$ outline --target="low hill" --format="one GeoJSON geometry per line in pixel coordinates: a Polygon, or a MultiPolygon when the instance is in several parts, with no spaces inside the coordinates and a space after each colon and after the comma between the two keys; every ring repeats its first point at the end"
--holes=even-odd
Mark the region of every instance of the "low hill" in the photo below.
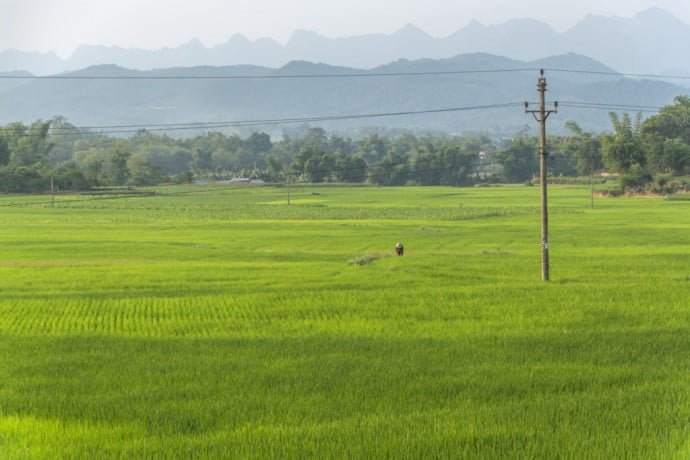
{"type": "MultiPolygon", "coordinates": [[[[364,70],[304,62],[292,62],[278,69],[256,66],[198,67],[137,71],[114,66],[98,66],[60,75],[58,79],[2,80],[0,88],[0,123],[50,118],[61,114],[77,125],[96,126],[118,124],[149,124],[292,118],[410,111],[535,101],[538,68],[546,68],[549,85],[548,100],[633,105],[665,105],[687,90],[669,83],[623,78],[601,63],[575,54],[562,55],[531,62],[518,61],[494,55],[474,53],[447,59],[400,60],[369,70],[364,70]]],[[[319,124],[325,128],[347,132],[374,127],[455,133],[482,132],[496,136],[511,135],[533,121],[519,106],[502,109],[335,121],[319,124]]],[[[599,131],[610,128],[605,110],[594,111],[564,107],[552,123],[552,130],[559,131],[566,120],[575,120],[585,128],[599,131]]],[[[280,134],[282,127],[259,127],[280,134]]]]}

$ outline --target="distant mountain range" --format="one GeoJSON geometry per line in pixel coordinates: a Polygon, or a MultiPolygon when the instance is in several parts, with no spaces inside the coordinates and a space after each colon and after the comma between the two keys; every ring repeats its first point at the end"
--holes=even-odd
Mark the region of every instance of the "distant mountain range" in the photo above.
{"type": "Polygon", "coordinates": [[[0,52],[0,71],[24,70],[40,75],[71,71],[102,64],[112,64],[132,69],[145,70],[173,67],[247,65],[279,67],[296,60],[325,63],[330,65],[369,69],[401,59],[444,59],[460,54],[481,52],[527,61],[560,54],[577,53],[606,63],[617,71],[627,73],[668,73],[690,75],[690,64],[687,60],[687,48],[690,43],[690,26],[662,9],[652,8],[629,18],[589,16],[565,32],[559,33],[548,25],[531,19],[516,19],[502,24],[486,26],[474,21],[448,37],[434,38],[410,24],[391,35],[376,34],[344,38],[327,38],[313,32],[296,31],[284,46],[269,37],[251,41],[240,35],[234,35],[226,43],[206,48],[197,39],[176,48],[148,50],[86,45],[78,48],[70,58],[63,60],[52,53],[36,53],[8,50],[0,52]]]}
{"type": "MultiPolygon", "coordinates": [[[[150,71],[132,70],[110,65],[96,66],[63,75],[78,77],[127,77],[115,79],[0,79],[0,124],[16,121],[29,122],[61,115],[80,126],[126,125],[257,120],[398,112],[491,105],[536,100],[537,71],[518,70],[527,68],[574,69],[582,72],[547,71],[549,101],[656,106],[667,104],[689,89],[666,82],[624,78],[599,62],[580,55],[568,54],[532,61],[520,61],[483,53],[472,53],[445,59],[400,60],[368,70],[297,61],[278,68],[258,66],[190,67],[150,71]],[[338,75],[361,74],[365,76],[307,78],[263,78],[302,75],[338,75]],[[245,79],[194,78],[201,77],[253,76],[245,79]],[[167,77],[160,79],[139,79],[152,76],[167,77]],[[485,72],[447,73],[468,70],[485,72]],[[375,74],[390,74],[386,76],[367,77],[375,74]]],[[[368,118],[312,123],[353,136],[353,131],[376,128],[455,133],[486,133],[495,137],[510,136],[527,125],[535,128],[534,120],[525,114],[521,105],[499,109],[460,111],[409,116],[368,118]]],[[[563,104],[558,114],[550,119],[550,132],[563,132],[564,121],[575,120],[587,129],[598,131],[611,129],[606,107],[601,110],[587,110],[563,104]]],[[[280,135],[286,126],[267,124],[253,128],[280,135]]],[[[192,131],[172,131],[173,135],[197,134],[192,131]]],[[[23,72],[12,76],[29,76],[23,72]]]]}

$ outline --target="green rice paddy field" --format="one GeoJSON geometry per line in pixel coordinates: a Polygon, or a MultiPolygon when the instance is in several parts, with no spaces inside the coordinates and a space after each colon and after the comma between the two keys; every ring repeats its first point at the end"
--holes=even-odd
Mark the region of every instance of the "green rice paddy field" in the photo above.
{"type": "Polygon", "coordinates": [[[60,196],[53,210],[48,196],[0,197],[0,458],[593,458],[690,458],[690,199],[612,198],[598,200],[590,210],[587,187],[550,187],[551,283],[540,282],[539,187],[445,188],[304,187],[293,191],[289,208],[284,188],[162,187],[151,197],[60,196]],[[405,256],[396,258],[393,248],[397,240],[405,243],[405,256]]]}

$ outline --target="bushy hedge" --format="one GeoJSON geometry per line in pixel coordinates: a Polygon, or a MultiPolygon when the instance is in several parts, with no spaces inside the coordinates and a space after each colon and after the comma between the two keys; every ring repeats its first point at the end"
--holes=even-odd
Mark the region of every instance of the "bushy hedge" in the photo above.
{"type": "MultiPolygon", "coordinates": [[[[51,187],[51,180],[50,176],[42,176],[39,171],[31,167],[17,167],[7,166],[0,169],[0,193],[42,193],[49,192],[51,187]]],[[[53,179],[53,185],[56,190],[71,190],[78,191],[91,189],[95,184],[88,180],[81,172],[74,170],[70,170],[54,174],[53,179]]]]}

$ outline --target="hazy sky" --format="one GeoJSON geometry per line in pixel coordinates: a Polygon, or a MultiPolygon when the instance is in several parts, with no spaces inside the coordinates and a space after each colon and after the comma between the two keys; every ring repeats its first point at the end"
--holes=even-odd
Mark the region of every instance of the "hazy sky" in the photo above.
{"type": "Polygon", "coordinates": [[[357,0],[339,1],[317,0],[29,0],[0,0],[0,49],[12,48],[24,50],[55,51],[65,58],[80,44],[99,44],[146,48],[177,46],[197,37],[207,46],[224,42],[235,33],[240,33],[251,39],[269,36],[284,44],[295,29],[312,30],[329,37],[347,36],[368,33],[390,33],[411,22],[434,37],[448,36],[474,18],[485,24],[497,24],[513,18],[530,17],[549,23],[557,30],[562,31],[573,25],[588,14],[628,17],[651,6],[658,6],[670,12],[685,22],[690,24],[690,0],[357,0]]]}

